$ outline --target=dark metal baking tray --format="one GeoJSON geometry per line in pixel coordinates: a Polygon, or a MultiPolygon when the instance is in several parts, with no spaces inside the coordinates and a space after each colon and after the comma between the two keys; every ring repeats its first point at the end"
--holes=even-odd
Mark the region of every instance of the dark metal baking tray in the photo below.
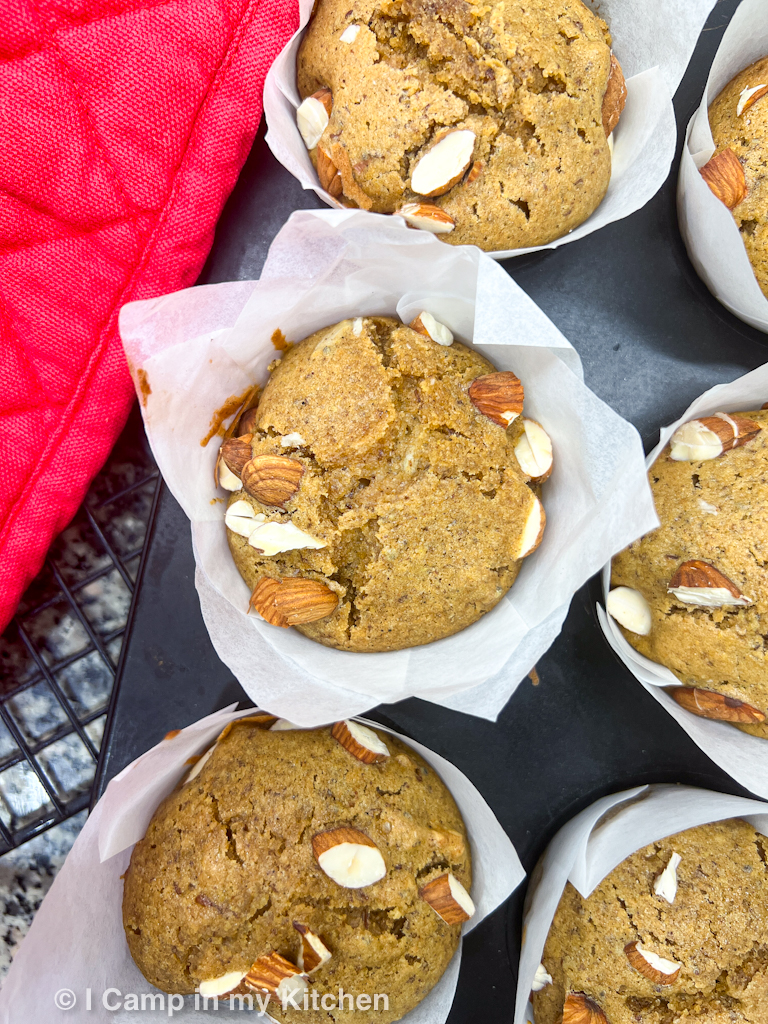
{"type": "MultiPolygon", "coordinates": [[[[512,838],[528,872],[558,827],[603,794],[647,782],[679,782],[742,795],[745,791],[710,761],[611,653],[597,625],[593,607],[600,593],[595,579],[576,594],[561,635],[538,665],[539,685],[524,680],[495,724],[414,699],[377,708],[371,715],[448,757],[474,781],[512,838]]],[[[658,426],[676,418],[697,394],[717,383],[734,378],[768,360],[767,337],[736,320],[713,299],[692,269],[678,231],[675,204],[677,160],[669,179],[654,199],[636,214],[559,249],[506,261],[504,266],[574,344],[584,363],[586,381],[596,393],[637,426],[647,444],[653,442],[658,426]]],[[[199,611],[188,523],[176,502],[163,487],[146,552],[120,678],[115,688],[96,796],[114,774],[165,734],[245,695],[212,649],[199,611]]],[[[200,281],[204,283],[257,277],[272,238],[292,210],[320,205],[270,156],[261,131],[218,227],[215,245],[200,281]]],[[[450,1024],[474,1021],[479,1007],[493,1020],[512,1019],[523,888],[478,927],[465,942],[460,980],[450,1024]]],[[[680,137],[700,98],[711,61],[738,0],[721,0],[712,12],[675,101],[680,137]]]]}

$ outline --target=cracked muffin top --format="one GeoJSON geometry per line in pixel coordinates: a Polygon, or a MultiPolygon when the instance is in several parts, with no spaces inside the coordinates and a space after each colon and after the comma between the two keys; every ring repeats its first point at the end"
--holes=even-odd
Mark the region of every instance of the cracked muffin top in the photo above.
{"type": "Polygon", "coordinates": [[[736,819],[700,826],[648,845],[625,860],[585,899],[567,882],[547,939],[539,983],[544,987],[532,995],[536,1024],[668,1024],[691,1021],[712,1024],[764,1024],[768,1002],[768,840],[745,821],[736,819]]]}
{"type": "Polygon", "coordinates": [[[684,685],[670,688],[672,698],[698,716],[730,722],[755,735],[768,736],[765,720],[768,709],[768,507],[768,410],[742,413],[720,413],[681,425],[649,471],[649,480],[661,525],[629,546],[613,559],[607,609],[621,625],[626,639],[642,655],[669,668],[684,685]]]}
{"type": "Polygon", "coordinates": [[[617,122],[627,94],[620,68],[612,56],[607,25],[579,0],[435,0],[319,0],[298,54],[298,89],[303,101],[296,118],[325,190],[345,203],[382,213],[401,212],[411,224],[437,232],[448,242],[495,250],[540,245],[567,234],[589,217],[606,193],[612,168],[607,137],[617,122]]]}
{"type": "Polygon", "coordinates": [[[249,412],[247,433],[222,445],[223,485],[234,490],[225,517],[230,548],[238,569],[252,591],[251,608],[276,626],[295,626],[308,637],[334,648],[363,652],[395,650],[426,643],[462,630],[496,605],[513,583],[523,558],[540,543],[545,521],[536,481],[551,469],[551,445],[542,428],[522,416],[523,386],[513,373],[496,373],[488,360],[453,339],[449,332],[426,313],[420,315],[440,341],[392,318],[370,317],[341,321],[290,347],[275,365],[255,411],[249,412]]]}
{"type": "Polygon", "coordinates": [[[213,748],[196,763],[188,777],[158,808],[143,839],[134,848],[124,886],[123,921],[130,952],[148,982],[167,992],[230,995],[269,996],[269,1013],[284,1021],[349,1024],[370,1019],[372,1008],[359,1010],[358,995],[380,996],[375,1017],[384,1024],[400,1018],[424,998],[443,973],[460,942],[461,922],[471,916],[471,859],[464,824],[452,796],[436,773],[418,754],[393,737],[348,721],[320,729],[300,730],[261,714],[228,725],[213,748]],[[355,996],[355,1009],[312,1006],[324,995],[336,996],[340,988],[355,996]]]}

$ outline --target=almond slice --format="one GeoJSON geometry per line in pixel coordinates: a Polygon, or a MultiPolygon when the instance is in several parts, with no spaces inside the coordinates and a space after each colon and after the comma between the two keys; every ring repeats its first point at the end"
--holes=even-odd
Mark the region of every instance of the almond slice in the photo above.
{"type": "Polygon", "coordinates": [[[473,381],[469,389],[469,397],[476,409],[495,423],[506,429],[523,411],[524,391],[522,383],[513,372],[503,371],[480,376],[473,381]]]}
{"type": "Polygon", "coordinates": [[[752,603],[749,598],[745,597],[734,583],[712,565],[700,560],[691,560],[681,564],[671,578],[668,587],[668,592],[684,603],[704,607],[746,606],[752,603]]]}
{"type": "Polygon", "coordinates": [[[768,84],[760,84],[751,88],[747,87],[741,92],[738,100],[736,114],[740,116],[768,92],[768,84]]]}
{"type": "Polygon", "coordinates": [[[234,971],[225,974],[217,978],[206,980],[199,983],[198,990],[199,994],[206,998],[221,998],[237,992],[246,976],[246,972],[234,971]]]}
{"type": "Polygon", "coordinates": [[[233,437],[224,441],[220,448],[220,456],[228,468],[237,476],[241,475],[246,464],[252,457],[252,451],[249,436],[233,437]]]}
{"type": "Polygon", "coordinates": [[[518,559],[524,558],[533,553],[541,543],[546,524],[546,517],[543,506],[538,497],[534,496],[534,501],[525,524],[521,538],[519,552],[517,556],[518,559]]]}
{"type": "Polygon", "coordinates": [[[532,992],[537,992],[542,990],[553,982],[553,978],[547,971],[543,964],[541,962],[536,970],[531,989],[532,992]]]}
{"type": "Polygon", "coordinates": [[[624,946],[624,951],[631,966],[656,985],[671,985],[677,980],[682,964],[664,958],[643,947],[639,941],[633,941],[624,946]]]}
{"type": "Polygon", "coordinates": [[[455,227],[455,222],[450,215],[435,204],[414,202],[405,204],[395,213],[404,219],[407,223],[413,227],[429,231],[436,234],[450,233],[455,227]]]}
{"type": "Polygon", "coordinates": [[[290,998],[307,988],[307,983],[297,966],[276,952],[272,952],[258,958],[253,964],[243,979],[245,986],[252,990],[266,991],[276,996],[282,1001],[290,998]]]}
{"type": "Polygon", "coordinates": [[[249,610],[254,609],[268,622],[275,626],[284,627],[312,622],[330,616],[335,610],[338,603],[338,597],[327,585],[317,580],[295,577],[278,580],[265,576],[257,584],[253,591],[249,605],[249,610]]]}
{"type": "Polygon", "coordinates": [[[344,30],[339,37],[339,41],[349,44],[353,43],[357,37],[361,26],[358,24],[349,24],[344,30]]]}
{"type": "Polygon", "coordinates": [[[331,729],[331,734],[346,750],[363,763],[370,764],[387,760],[390,755],[389,749],[374,731],[351,720],[344,720],[335,723],[331,729]]]}
{"type": "Polygon", "coordinates": [[[292,522],[266,522],[258,525],[255,531],[249,535],[248,544],[268,557],[290,550],[313,549],[325,548],[326,544],[296,527],[292,522]]]}
{"type": "Polygon", "coordinates": [[[305,467],[299,462],[286,456],[281,456],[264,454],[252,458],[244,467],[242,473],[242,485],[247,492],[263,504],[284,508],[286,502],[290,500],[298,491],[305,467]]]}
{"type": "Polygon", "coordinates": [[[618,623],[631,632],[641,635],[649,635],[652,624],[650,605],[639,591],[623,586],[619,586],[610,591],[606,599],[606,610],[618,623]]]}
{"type": "Polygon", "coordinates": [[[308,150],[315,149],[326,127],[328,126],[333,103],[331,90],[327,88],[322,88],[304,100],[296,110],[297,125],[300,133],[308,150]]]}
{"type": "Polygon", "coordinates": [[[314,972],[330,960],[332,956],[330,951],[320,937],[313,932],[305,925],[293,920],[293,927],[301,936],[301,948],[297,960],[298,966],[303,973],[310,974],[314,972]]]}
{"type": "Polygon", "coordinates": [[[447,924],[458,924],[470,919],[475,914],[475,907],[469,893],[450,871],[433,880],[419,890],[419,894],[447,924]]]}
{"type": "Polygon", "coordinates": [[[523,418],[524,431],[514,449],[516,458],[521,469],[535,483],[541,483],[550,476],[553,468],[553,452],[551,439],[542,426],[537,422],[527,418],[523,418]]]}
{"type": "Polygon", "coordinates": [[[669,688],[667,691],[679,705],[697,716],[709,719],[744,724],[753,724],[763,722],[766,717],[764,712],[744,702],[715,691],[681,686],[669,688]]]}
{"type": "Polygon", "coordinates": [[[232,472],[226,464],[223,459],[217,458],[216,467],[217,481],[217,485],[231,492],[234,492],[242,489],[242,482],[240,478],[232,472]]]}
{"type": "Polygon", "coordinates": [[[678,884],[677,873],[677,868],[681,861],[681,856],[675,852],[673,852],[668,863],[656,879],[654,883],[654,894],[666,900],[669,904],[673,904],[677,893],[678,884]]]}
{"type": "Polygon", "coordinates": [[[426,197],[442,196],[460,180],[471,163],[476,137],[474,132],[466,129],[455,129],[444,134],[418,160],[412,172],[410,186],[413,192],[426,197]]]}
{"type": "Polygon", "coordinates": [[[675,461],[685,461],[698,462],[713,459],[752,440],[763,429],[759,423],[737,414],[732,415],[720,412],[710,416],[688,421],[680,426],[674,433],[670,441],[670,458],[675,461]]]}
{"type": "Polygon", "coordinates": [[[318,178],[322,187],[334,198],[338,198],[342,193],[343,185],[341,175],[336,165],[328,154],[318,145],[316,150],[318,178]]]}
{"type": "Polygon", "coordinates": [[[349,827],[339,827],[319,833],[312,838],[313,853],[320,867],[327,876],[342,887],[355,889],[365,887],[382,879],[386,873],[386,864],[378,847],[369,837],[359,830],[349,827]]]}
{"type": "Polygon", "coordinates": [[[713,157],[700,169],[700,173],[714,195],[730,209],[732,210],[746,198],[748,189],[743,167],[738,157],[733,150],[727,147],[713,157]]]}
{"type": "Polygon", "coordinates": [[[454,340],[452,332],[444,325],[438,321],[428,311],[423,311],[410,322],[409,327],[418,333],[445,347],[451,346],[454,340]]]}
{"type": "Polygon", "coordinates": [[[241,499],[228,506],[224,518],[226,527],[233,532],[248,539],[264,523],[266,518],[263,513],[257,513],[246,499],[241,499]]]}
{"type": "Polygon", "coordinates": [[[569,993],[566,997],[563,1008],[561,1024],[608,1024],[605,1014],[595,1001],[582,993],[569,993]]]}
{"type": "Polygon", "coordinates": [[[622,70],[615,56],[611,52],[610,65],[610,71],[607,85],[602,104],[602,121],[606,137],[610,136],[617,125],[627,99],[627,89],[622,70]]]}

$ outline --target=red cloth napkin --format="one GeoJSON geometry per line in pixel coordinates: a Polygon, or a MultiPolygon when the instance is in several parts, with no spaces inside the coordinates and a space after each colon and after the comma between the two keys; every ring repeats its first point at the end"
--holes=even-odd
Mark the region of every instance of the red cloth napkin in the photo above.
{"type": "Polygon", "coordinates": [[[117,332],[117,314],[121,304],[193,285],[212,243],[216,221],[252,143],[260,119],[263,80],[272,61],[299,24],[295,0],[0,0],[0,632],[10,618],[27,584],[39,570],[51,541],[70,521],[123,425],[135,395],[117,332]]]}

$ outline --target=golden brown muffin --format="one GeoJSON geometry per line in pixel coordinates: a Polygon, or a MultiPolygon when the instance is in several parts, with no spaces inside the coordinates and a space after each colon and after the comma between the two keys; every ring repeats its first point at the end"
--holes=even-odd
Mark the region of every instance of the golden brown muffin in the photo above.
{"type": "Polygon", "coordinates": [[[383,213],[397,212],[404,204],[423,203],[443,211],[443,240],[495,250],[543,244],[564,235],[586,220],[603,199],[611,174],[611,157],[606,136],[617,120],[626,94],[618,65],[614,62],[613,92],[606,101],[616,118],[604,128],[604,104],[612,65],[608,27],[579,0],[494,0],[487,4],[455,0],[319,0],[298,55],[298,89],[303,100],[320,91],[331,118],[321,135],[305,136],[325,188],[348,204],[383,213]],[[455,168],[445,149],[430,172],[414,177],[422,158],[450,132],[472,133],[455,168]]]}
{"type": "Polygon", "coordinates": [[[656,842],[633,854],[609,874],[586,900],[567,882],[548,936],[542,963],[553,980],[533,996],[536,1024],[677,1024],[765,1024],[768,1004],[768,840],[745,821],[736,819],[700,826],[656,842]],[[666,874],[677,877],[677,889],[664,887],[672,902],[655,892],[656,883],[676,853],[679,859],[666,874]],[[653,967],[654,955],[667,962],[653,967]]]}
{"type": "Polygon", "coordinates": [[[691,451],[692,459],[674,460],[670,454],[691,424],[682,426],[648,473],[661,526],[629,546],[612,561],[611,587],[626,587],[642,595],[650,611],[649,630],[645,636],[621,623],[624,635],[638,652],[670,669],[687,687],[669,691],[686,708],[705,717],[731,721],[758,735],[767,735],[763,721],[768,704],[768,475],[768,411],[722,414],[692,422],[732,435],[731,422],[742,427],[737,447],[725,450],[717,457],[699,458],[703,451],[691,451]]]}
{"type": "Polygon", "coordinates": [[[709,119],[717,156],[729,148],[740,163],[743,189],[733,197],[746,196],[731,209],[737,224],[756,278],[762,291],[768,296],[768,180],[765,173],[765,165],[768,152],[768,101],[764,97],[768,90],[768,57],[761,59],[742,71],[729,82],[709,107],[709,119]]]}
{"type": "Polygon", "coordinates": [[[519,570],[523,552],[530,553],[544,530],[542,507],[529,477],[520,467],[515,450],[526,426],[518,414],[507,429],[480,411],[472,396],[484,381],[516,382],[522,410],[522,386],[512,373],[496,374],[488,360],[457,342],[445,346],[391,318],[358,318],[329,327],[294,345],[275,366],[257,407],[247,443],[239,467],[244,489],[232,494],[226,518],[230,548],[238,569],[254,594],[252,607],[274,625],[295,625],[308,637],[335,648],[359,652],[395,650],[426,643],[458,632],[494,607],[511,586],[519,570]],[[277,551],[266,542],[284,536],[295,548],[277,551]],[[290,588],[290,616],[280,617],[283,599],[290,588]],[[314,621],[303,615],[308,604],[314,621]],[[238,512],[267,521],[242,518],[238,512]]]}
{"type": "MultiPolygon", "coordinates": [[[[374,733],[390,752],[384,760],[365,764],[330,733],[331,729],[272,731],[263,721],[242,720],[225,730],[197,776],[178,787],[158,808],[143,839],[135,846],[125,881],[122,918],[131,955],[148,981],[166,992],[191,993],[201,984],[236,971],[237,992],[249,992],[248,979],[237,979],[263,958],[278,954],[298,970],[303,928],[319,938],[331,958],[309,974],[309,993],[338,995],[339,988],[355,995],[355,1008],[332,1009],[338,1024],[368,1020],[372,1012],[357,1008],[357,995],[387,994],[388,1008],[380,1000],[375,1017],[384,1023],[398,1019],[420,1002],[443,974],[460,941],[460,923],[447,924],[423,895],[425,887],[450,873],[469,890],[471,882],[471,859],[464,824],[454,801],[442,781],[417,753],[389,735],[374,733]],[[381,852],[386,871],[382,879],[359,889],[338,884],[322,869],[314,852],[316,838],[340,827],[358,830],[381,852]]],[[[280,999],[273,994],[268,1011],[282,1020],[326,1024],[330,1014],[320,1009],[280,1009],[280,999]]]]}

